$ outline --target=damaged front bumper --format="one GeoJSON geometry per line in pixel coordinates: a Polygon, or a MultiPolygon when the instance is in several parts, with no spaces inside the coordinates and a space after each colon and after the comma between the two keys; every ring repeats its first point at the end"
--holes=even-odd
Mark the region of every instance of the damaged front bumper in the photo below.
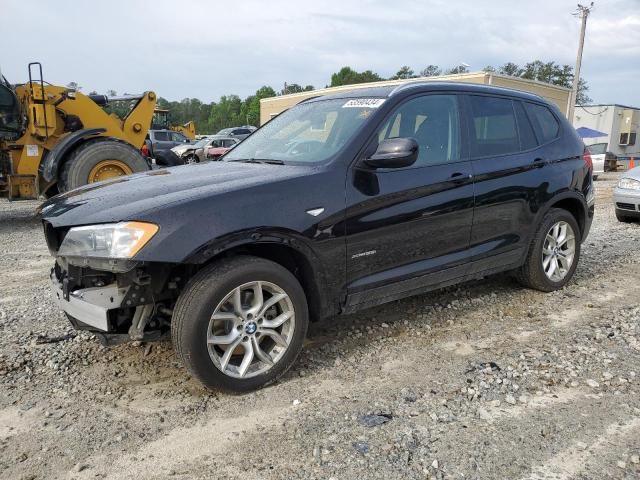
{"type": "Polygon", "coordinates": [[[109,310],[120,308],[127,294],[129,287],[119,287],[115,284],[98,287],[85,288],[69,291],[68,286],[58,280],[52,271],[50,278],[54,298],[60,308],[70,317],[74,327],[78,329],[105,332],[109,332],[109,310]]]}
{"type": "Polygon", "coordinates": [[[71,275],[57,262],[50,275],[50,286],[55,300],[60,309],[64,312],[75,329],[91,331],[103,345],[114,345],[132,341],[157,341],[168,334],[172,310],[168,307],[172,305],[166,298],[162,302],[162,296],[151,291],[147,276],[143,274],[117,274],[76,269],[71,275]],[[78,281],[84,276],[86,281],[78,281]]]}

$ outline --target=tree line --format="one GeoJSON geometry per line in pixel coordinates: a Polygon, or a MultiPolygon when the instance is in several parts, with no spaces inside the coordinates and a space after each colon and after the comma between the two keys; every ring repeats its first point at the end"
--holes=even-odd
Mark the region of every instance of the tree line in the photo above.
{"type": "MultiPolygon", "coordinates": [[[[210,134],[231,126],[250,125],[258,126],[260,119],[260,99],[300,92],[315,90],[313,85],[302,86],[296,83],[285,83],[283,88],[277,91],[269,86],[262,86],[253,94],[243,99],[237,95],[232,94],[222,96],[217,102],[205,103],[196,98],[188,98],[178,101],[170,101],[162,97],[158,98],[158,107],[169,110],[172,124],[183,124],[191,120],[195,122],[199,134],[210,134]]],[[[406,79],[466,73],[470,72],[467,65],[458,65],[444,70],[437,65],[430,64],[416,72],[411,66],[402,66],[391,78],[386,78],[371,70],[366,70],[359,72],[348,66],[342,68],[330,76],[330,82],[326,87],[332,87],[392,79],[406,79]]],[[[522,65],[510,62],[498,67],[486,66],[483,71],[543,82],[570,88],[573,81],[573,68],[569,65],[561,65],[553,61],[545,62],[536,60],[522,65]]],[[[588,95],[589,88],[585,80],[581,78],[579,84],[577,104],[585,104],[591,101],[588,95]]],[[[108,112],[120,115],[126,114],[129,105],[116,102],[105,107],[108,112]]],[[[115,96],[116,91],[108,91],[106,95],[115,96]]]]}

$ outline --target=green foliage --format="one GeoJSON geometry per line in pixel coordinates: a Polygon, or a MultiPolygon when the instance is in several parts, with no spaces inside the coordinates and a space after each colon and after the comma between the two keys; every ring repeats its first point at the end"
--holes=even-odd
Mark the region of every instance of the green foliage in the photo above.
{"type": "MultiPolygon", "coordinates": [[[[157,108],[169,111],[169,120],[172,125],[182,125],[190,121],[195,121],[197,134],[212,134],[224,128],[242,125],[251,125],[258,126],[260,117],[260,99],[276,96],[274,89],[268,86],[263,86],[253,95],[248,96],[245,100],[241,100],[237,95],[222,96],[219,102],[205,103],[196,98],[186,98],[179,101],[172,101],[159,97],[157,103],[157,108]]],[[[116,114],[120,119],[125,116],[136,103],[129,101],[112,102],[104,107],[105,111],[116,114]]],[[[112,97],[116,96],[117,92],[113,90],[107,90],[107,96],[112,97]]],[[[311,90],[314,86],[307,86],[302,90],[311,90]]]]}
{"type": "MultiPolygon", "coordinates": [[[[515,76],[526,79],[539,81],[568,88],[572,88],[574,76],[573,67],[569,65],[561,65],[554,62],[543,62],[538,60],[525,64],[524,68],[516,64],[509,62],[498,69],[498,73],[506,75],[515,76]]],[[[591,98],[588,95],[589,88],[585,80],[581,78],[578,84],[577,104],[585,104],[591,102],[591,98]]]]}
{"type": "Polygon", "coordinates": [[[435,76],[439,76],[442,74],[442,70],[436,65],[434,65],[430,64],[420,72],[420,76],[425,77],[435,76]]]}
{"type": "MultiPolygon", "coordinates": [[[[573,67],[569,65],[561,65],[553,61],[547,62],[536,60],[521,66],[512,62],[508,62],[498,68],[490,65],[483,68],[483,72],[495,73],[543,82],[565,87],[571,88],[573,80],[573,67]]],[[[368,70],[359,74],[349,66],[345,66],[338,72],[331,75],[331,87],[336,86],[383,80],[380,76],[368,70]]],[[[420,76],[426,77],[442,75],[443,71],[439,66],[430,64],[416,75],[410,66],[402,66],[391,79],[408,79],[420,76]]],[[[578,87],[577,104],[584,104],[592,101],[588,94],[589,88],[586,81],[581,78],[578,87]]],[[[445,70],[445,74],[460,74],[470,72],[466,65],[459,65],[445,70]]]]}
{"type": "Polygon", "coordinates": [[[446,74],[461,74],[468,73],[469,71],[467,66],[463,65],[458,65],[446,71],[446,74]]]}
{"type": "Polygon", "coordinates": [[[331,87],[371,82],[383,80],[378,74],[370,70],[366,70],[362,72],[358,72],[347,66],[344,67],[338,72],[331,75],[331,87]]]}
{"type": "Polygon", "coordinates": [[[277,94],[284,95],[304,92],[307,91],[311,91],[315,89],[311,84],[304,87],[295,83],[290,84],[285,82],[285,87],[277,94]]]}
{"type": "Polygon", "coordinates": [[[405,79],[416,78],[416,75],[415,75],[413,70],[408,66],[402,66],[399,70],[392,78],[393,79],[405,79]]]}
{"type": "MultiPolygon", "coordinates": [[[[243,100],[236,95],[222,96],[218,102],[204,103],[196,98],[186,98],[180,101],[169,101],[161,97],[158,100],[158,108],[169,110],[171,124],[181,125],[193,120],[196,124],[196,129],[199,134],[210,134],[231,126],[250,125],[259,126],[260,116],[260,100],[274,96],[315,90],[312,85],[303,86],[295,83],[287,83],[285,88],[277,92],[272,87],[264,86],[243,100]]],[[[571,88],[573,80],[573,68],[569,65],[561,65],[554,62],[545,62],[536,60],[521,66],[510,61],[499,67],[487,66],[482,71],[534,80],[571,88]]],[[[358,72],[347,65],[331,75],[330,87],[380,81],[385,79],[371,70],[358,72]]],[[[439,66],[431,64],[416,74],[410,66],[402,66],[391,79],[407,79],[419,77],[441,76],[443,71],[439,66]]],[[[135,103],[130,101],[111,102],[105,109],[108,113],[113,113],[122,118],[128,113],[135,103]]],[[[581,78],[579,84],[577,104],[591,103],[588,93],[589,88],[585,80],[581,78]]],[[[468,69],[464,64],[445,70],[446,74],[468,73],[468,69]]],[[[107,90],[107,96],[112,97],[118,95],[115,90],[107,90]]],[[[77,83],[71,82],[67,87],[80,89],[77,83]]]]}

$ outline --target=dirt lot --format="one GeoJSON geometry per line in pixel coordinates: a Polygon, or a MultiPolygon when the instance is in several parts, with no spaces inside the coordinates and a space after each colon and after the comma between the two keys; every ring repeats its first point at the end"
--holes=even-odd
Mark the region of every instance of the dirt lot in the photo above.
{"type": "Polygon", "coordinates": [[[169,343],[103,348],[88,334],[77,334],[53,305],[46,283],[51,261],[33,212],[36,203],[0,203],[0,262],[4,268],[0,284],[0,479],[186,479],[241,478],[330,479],[395,478],[570,479],[640,478],[640,225],[617,223],[610,199],[616,174],[606,174],[598,183],[596,218],[574,280],[565,290],[549,294],[522,289],[505,275],[398,302],[313,326],[305,349],[295,368],[275,386],[243,396],[207,392],[184,372],[169,343]]]}

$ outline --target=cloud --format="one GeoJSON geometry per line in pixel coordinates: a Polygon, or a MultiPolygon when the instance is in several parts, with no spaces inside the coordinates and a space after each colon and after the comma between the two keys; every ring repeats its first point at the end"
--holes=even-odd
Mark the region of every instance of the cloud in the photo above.
{"type": "MultiPolygon", "coordinates": [[[[465,61],[475,70],[512,61],[520,64],[536,59],[574,65],[580,21],[571,15],[576,5],[574,0],[546,0],[528,1],[494,0],[453,2],[444,0],[387,2],[383,0],[303,2],[288,0],[247,0],[230,4],[203,0],[170,1],[114,0],[107,2],[24,0],[3,0],[3,17],[11,19],[3,24],[3,39],[11,47],[3,50],[2,71],[11,81],[26,81],[26,63],[35,60],[43,61],[47,81],[60,84],[77,81],[85,90],[135,92],[152,89],[167,99],[195,97],[208,102],[232,92],[246,97],[264,84],[280,89],[284,82],[325,86],[333,73],[346,64],[358,70],[371,69],[387,77],[406,64],[418,71],[431,63],[447,68],[465,61]]],[[[637,0],[599,0],[589,20],[582,73],[591,86],[591,96],[598,101],[640,104],[640,93],[631,79],[640,75],[640,19],[637,0]]]]}

